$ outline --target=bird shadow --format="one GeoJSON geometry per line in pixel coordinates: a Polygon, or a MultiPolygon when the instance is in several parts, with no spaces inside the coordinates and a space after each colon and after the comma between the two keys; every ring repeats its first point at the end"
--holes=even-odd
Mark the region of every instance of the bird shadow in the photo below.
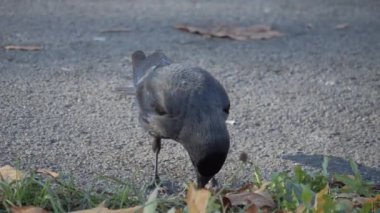
{"type": "MultiPolygon", "coordinates": [[[[302,153],[298,153],[293,155],[287,155],[283,156],[283,159],[290,160],[298,163],[302,165],[320,169],[322,169],[322,164],[324,156],[322,155],[309,155],[302,153]]],[[[328,168],[327,169],[330,174],[353,174],[350,164],[349,160],[346,160],[342,158],[333,156],[327,156],[329,160],[328,168]]],[[[380,183],[380,168],[374,168],[365,166],[361,164],[357,163],[360,172],[364,180],[371,181],[371,182],[380,183]]]]}

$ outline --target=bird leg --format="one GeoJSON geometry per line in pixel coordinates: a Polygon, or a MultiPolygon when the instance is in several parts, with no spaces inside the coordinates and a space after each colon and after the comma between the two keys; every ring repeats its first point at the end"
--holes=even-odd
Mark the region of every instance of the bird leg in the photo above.
{"type": "Polygon", "coordinates": [[[155,152],[154,172],[154,178],[151,184],[151,187],[154,187],[159,184],[160,180],[158,174],[158,156],[161,149],[161,138],[157,137],[155,137],[152,143],[152,147],[154,152],[155,152]]]}

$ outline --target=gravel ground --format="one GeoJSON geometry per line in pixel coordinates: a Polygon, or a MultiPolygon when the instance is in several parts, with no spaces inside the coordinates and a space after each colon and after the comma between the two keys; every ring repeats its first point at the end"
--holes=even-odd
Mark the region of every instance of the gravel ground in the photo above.
{"type": "MultiPolygon", "coordinates": [[[[173,0],[118,0],[106,1],[84,0],[68,1],[0,0],[0,46],[12,44],[33,44],[43,46],[44,50],[31,52],[0,50],[0,165],[7,164],[18,165],[25,169],[45,167],[71,174],[82,184],[89,184],[100,175],[108,175],[132,180],[138,183],[147,183],[151,178],[154,156],[150,147],[151,138],[139,127],[136,104],[131,91],[132,77],[130,56],[133,51],[140,49],[149,52],[160,48],[175,61],[199,66],[208,70],[223,83],[231,99],[230,119],[237,122],[230,126],[231,148],[226,164],[217,176],[220,182],[238,182],[250,178],[253,165],[257,165],[267,178],[273,172],[290,170],[298,163],[310,169],[320,168],[322,155],[332,156],[331,171],[349,172],[348,159],[354,159],[367,179],[380,183],[380,3],[376,0],[254,0],[211,0],[207,1],[173,0]],[[237,41],[204,37],[178,31],[172,27],[180,22],[204,26],[221,23],[240,25],[267,24],[282,32],[284,36],[268,40],[256,41],[237,41]],[[238,157],[243,150],[249,155],[249,163],[241,173],[236,173],[241,164],[238,157]],[[128,27],[130,32],[104,33],[100,31],[118,27],[128,27]],[[336,25],[345,23],[349,25],[347,29],[337,30],[336,25]]],[[[190,161],[182,146],[165,139],[159,161],[161,178],[172,183],[181,183],[195,176],[190,161]]]]}

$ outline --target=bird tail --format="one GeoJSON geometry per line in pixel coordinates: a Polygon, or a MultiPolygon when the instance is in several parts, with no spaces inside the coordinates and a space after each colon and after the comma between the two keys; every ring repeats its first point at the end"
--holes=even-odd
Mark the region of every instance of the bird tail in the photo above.
{"type": "Polygon", "coordinates": [[[136,86],[137,85],[141,78],[143,78],[146,73],[150,68],[155,66],[158,67],[165,66],[171,64],[172,62],[162,51],[158,50],[155,51],[155,52],[148,56],[145,55],[144,52],[139,50],[140,51],[135,51],[132,55],[133,76],[134,86],[136,86]]]}

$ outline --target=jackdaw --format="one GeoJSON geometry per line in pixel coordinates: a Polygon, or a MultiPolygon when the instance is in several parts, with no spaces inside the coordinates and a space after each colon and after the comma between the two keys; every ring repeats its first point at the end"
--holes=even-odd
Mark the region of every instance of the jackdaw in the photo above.
{"type": "Polygon", "coordinates": [[[161,147],[161,139],[171,139],[180,143],[187,151],[197,174],[197,186],[203,188],[214,175],[222,168],[228,153],[230,144],[229,134],[225,122],[229,113],[230,103],[226,92],[222,85],[207,71],[198,67],[191,67],[181,64],[174,63],[164,54],[160,51],[156,51],[152,54],[147,56],[141,51],[137,51],[132,54],[133,78],[139,110],[139,120],[144,129],[148,131],[153,138],[152,148],[155,153],[154,176],[154,183],[159,183],[158,168],[158,157],[161,147]]]}

